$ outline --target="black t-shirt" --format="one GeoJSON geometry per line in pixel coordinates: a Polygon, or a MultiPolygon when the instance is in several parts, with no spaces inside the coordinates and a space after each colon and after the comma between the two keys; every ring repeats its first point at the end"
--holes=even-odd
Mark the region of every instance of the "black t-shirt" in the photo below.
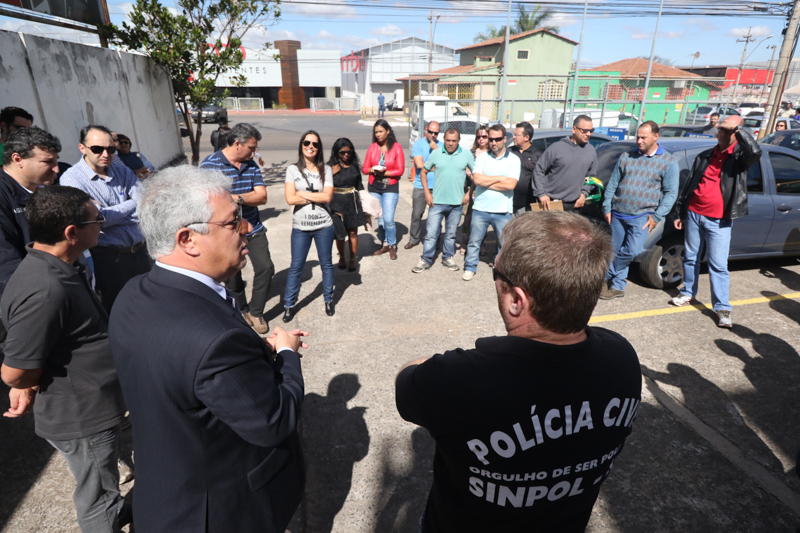
{"type": "Polygon", "coordinates": [[[479,339],[474,350],[454,350],[406,369],[397,377],[396,404],[402,418],[427,428],[435,440],[434,479],[423,521],[423,532],[526,532],[534,531],[583,532],[602,483],[630,431],[641,396],[641,374],[637,355],[629,343],[618,334],[601,328],[587,328],[587,340],[568,346],[546,344],[519,337],[499,337],[479,339]]]}
{"type": "Polygon", "coordinates": [[[521,159],[521,168],[519,180],[514,190],[513,205],[514,212],[524,207],[526,211],[530,211],[530,206],[535,200],[531,184],[534,168],[542,152],[531,145],[524,151],[516,146],[511,147],[511,152],[516,154],[521,159]]]}
{"type": "Polygon", "coordinates": [[[347,167],[340,165],[340,171],[333,175],[333,179],[334,187],[339,188],[347,188],[354,187],[358,190],[363,190],[363,184],[360,170],[358,165],[351,165],[347,167]]]}
{"type": "Polygon", "coordinates": [[[43,368],[40,387],[34,406],[36,435],[53,440],[70,440],[85,437],[112,427],[119,423],[126,410],[108,339],[108,318],[100,301],[89,286],[80,263],[70,265],[46,252],[34,249],[28,244],[26,256],[13,276],[0,302],[3,323],[8,331],[4,364],[13,368],[27,370],[43,368]]]}
{"type": "Polygon", "coordinates": [[[25,246],[30,240],[29,229],[24,213],[27,202],[32,194],[20,185],[0,167],[0,298],[3,293],[9,280],[26,254],[25,246]]]}

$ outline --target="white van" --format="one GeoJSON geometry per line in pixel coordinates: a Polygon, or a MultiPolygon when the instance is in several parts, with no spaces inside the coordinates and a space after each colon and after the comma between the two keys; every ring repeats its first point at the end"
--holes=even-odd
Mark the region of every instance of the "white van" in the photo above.
{"type": "Polygon", "coordinates": [[[470,113],[455,101],[445,96],[434,96],[424,95],[422,96],[416,96],[409,102],[410,106],[410,121],[412,129],[418,129],[418,124],[421,114],[425,123],[434,120],[440,122],[458,119],[470,120],[484,124],[489,120],[470,113]]]}

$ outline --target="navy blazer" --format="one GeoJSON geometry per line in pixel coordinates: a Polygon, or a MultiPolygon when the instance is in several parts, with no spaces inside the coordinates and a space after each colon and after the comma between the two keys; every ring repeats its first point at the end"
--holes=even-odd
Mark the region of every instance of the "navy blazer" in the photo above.
{"type": "Polygon", "coordinates": [[[152,271],[129,281],[116,300],[110,319],[109,335],[122,389],[132,418],[135,462],[134,522],[139,533],[182,532],[284,532],[303,495],[304,470],[297,429],[304,388],[298,353],[284,350],[274,362],[268,346],[246,323],[238,310],[201,282],[156,266],[152,271]]]}

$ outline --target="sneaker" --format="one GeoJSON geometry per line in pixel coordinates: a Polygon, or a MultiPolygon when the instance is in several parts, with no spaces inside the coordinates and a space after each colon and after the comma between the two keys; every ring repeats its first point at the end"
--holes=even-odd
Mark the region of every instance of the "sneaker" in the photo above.
{"type": "Polygon", "coordinates": [[[693,297],[689,295],[680,294],[672,299],[671,298],[670,303],[675,306],[683,306],[691,303],[693,297]]]}
{"type": "Polygon", "coordinates": [[[244,312],[243,316],[248,324],[259,334],[263,335],[269,332],[269,326],[266,320],[261,316],[255,316],[248,312],[244,312]]]}
{"type": "Polygon", "coordinates": [[[420,259],[420,261],[413,267],[411,271],[414,273],[419,273],[423,272],[423,271],[431,268],[431,265],[424,261],[425,260],[420,259]]]}
{"type": "Polygon", "coordinates": [[[607,300],[624,297],[625,296],[625,292],[621,290],[614,289],[606,286],[604,286],[600,294],[599,298],[603,300],[607,300]]]}
{"type": "Polygon", "coordinates": [[[729,310],[720,310],[722,311],[717,311],[718,323],[717,322],[718,327],[723,328],[732,328],[732,324],[731,313],[729,310]]]}
{"type": "Polygon", "coordinates": [[[465,270],[464,274],[462,276],[462,280],[466,281],[470,281],[475,276],[475,272],[465,270]]]}
{"type": "Polygon", "coordinates": [[[452,271],[457,271],[461,268],[451,259],[453,258],[449,258],[447,259],[443,259],[441,264],[452,271]]]}

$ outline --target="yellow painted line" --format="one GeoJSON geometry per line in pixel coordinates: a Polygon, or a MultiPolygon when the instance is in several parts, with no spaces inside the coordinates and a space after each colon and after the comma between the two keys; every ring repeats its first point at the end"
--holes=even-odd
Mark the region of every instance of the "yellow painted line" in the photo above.
{"type": "MultiPolygon", "coordinates": [[[[711,308],[703,304],[694,304],[680,307],[672,307],[634,312],[599,316],[590,318],[590,324],[638,318],[664,315],[694,311],[711,310],[711,308]]],[[[795,292],[781,295],[777,295],[740,300],[729,302],[733,306],[738,306],[763,303],[779,300],[800,299],[800,292],[795,292]]]]}

